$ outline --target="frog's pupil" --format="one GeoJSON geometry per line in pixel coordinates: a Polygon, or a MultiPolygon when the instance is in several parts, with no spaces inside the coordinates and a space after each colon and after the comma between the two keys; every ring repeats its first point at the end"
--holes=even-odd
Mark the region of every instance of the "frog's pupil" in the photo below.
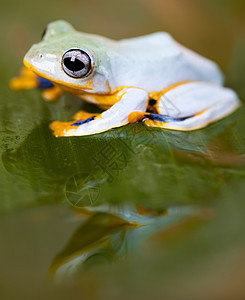
{"type": "Polygon", "coordinates": [[[64,59],[64,63],[65,65],[69,70],[74,72],[82,70],[85,66],[83,62],[77,59],[75,59],[75,60],[70,57],[64,59]]]}

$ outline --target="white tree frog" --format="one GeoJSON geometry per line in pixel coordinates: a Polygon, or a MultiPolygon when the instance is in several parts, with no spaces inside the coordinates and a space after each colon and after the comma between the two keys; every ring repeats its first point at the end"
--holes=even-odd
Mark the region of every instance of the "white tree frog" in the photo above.
{"type": "Polygon", "coordinates": [[[43,35],[42,41],[33,45],[24,58],[24,63],[28,70],[24,70],[21,78],[14,79],[11,84],[13,88],[41,86],[49,88],[44,93],[44,97],[51,100],[58,97],[62,91],[68,92],[78,96],[87,101],[95,104],[106,110],[100,114],[91,114],[81,111],[76,114],[73,122],[62,122],[56,121],[51,124],[51,128],[56,136],[79,136],[95,134],[131,123],[142,121],[148,126],[179,130],[194,130],[204,127],[210,123],[220,119],[234,111],[240,104],[238,97],[233,90],[223,87],[223,75],[215,63],[180,45],[168,33],[159,32],[143,36],[115,41],[101,36],[78,32],[68,23],[64,21],[57,21],[48,25],[43,35]]]}

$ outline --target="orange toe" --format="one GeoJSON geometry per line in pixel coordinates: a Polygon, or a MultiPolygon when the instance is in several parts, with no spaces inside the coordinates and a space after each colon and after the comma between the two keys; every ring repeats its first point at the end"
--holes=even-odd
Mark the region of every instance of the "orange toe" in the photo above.
{"type": "Polygon", "coordinates": [[[37,77],[37,76],[34,72],[29,69],[25,67],[23,67],[20,72],[20,75],[24,77],[30,77],[28,78],[33,77],[37,77]]]}
{"type": "Polygon", "coordinates": [[[144,118],[146,113],[144,112],[133,112],[129,114],[128,118],[128,122],[130,123],[134,123],[143,119],[144,118]]]}
{"type": "Polygon", "coordinates": [[[75,132],[78,126],[72,126],[70,125],[74,123],[74,121],[69,122],[65,122],[55,121],[50,124],[51,131],[52,129],[54,134],[57,137],[65,136],[69,130],[69,133],[74,132],[75,132]]]}
{"type": "Polygon", "coordinates": [[[163,128],[165,123],[165,122],[154,120],[146,119],[144,122],[144,124],[148,126],[149,127],[156,127],[163,128]]]}
{"type": "Polygon", "coordinates": [[[16,77],[18,78],[13,78],[10,82],[10,88],[13,90],[15,90],[30,89],[38,87],[38,82],[37,78],[33,77],[34,78],[16,77]]]}
{"type": "Polygon", "coordinates": [[[49,88],[43,91],[42,95],[45,100],[50,101],[54,101],[58,100],[58,99],[62,93],[61,89],[56,86],[49,88]]]}
{"type": "Polygon", "coordinates": [[[73,119],[78,121],[80,120],[84,120],[94,116],[95,116],[99,115],[95,113],[91,113],[84,111],[78,111],[73,117],[73,119]]]}

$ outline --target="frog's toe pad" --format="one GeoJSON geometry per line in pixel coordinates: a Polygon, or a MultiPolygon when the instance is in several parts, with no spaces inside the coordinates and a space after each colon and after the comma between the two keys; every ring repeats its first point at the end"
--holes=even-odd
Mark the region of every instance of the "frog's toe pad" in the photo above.
{"type": "Polygon", "coordinates": [[[37,78],[33,77],[27,78],[29,77],[17,77],[12,79],[11,78],[10,84],[10,88],[13,90],[17,90],[28,89],[37,88],[39,84],[37,78]]]}
{"type": "Polygon", "coordinates": [[[75,135],[76,130],[78,125],[76,126],[72,125],[74,124],[74,121],[70,122],[65,122],[55,121],[51,123],[50,127],[53,132],[53,134],[57,137],[70,136],[75,135]]]}
{"type": "Polygon", "coordinates": [[[21,73],[20,71],[20,76],[14,78],[10,80],[10,87],[12,90],[16,90],[29,89],[38,88],[47,89],[53,87],[53,83],[49,80],[36,75],[35,73],[30,70],[26,68],[22,68],[21,73]]]}
{"type": "Polygon", "coordinates": [[[42,97],[47,101],[53,102],[54,101],[58,100],[61,94],[62,94],[62,90],[58,87],[56,86],[52,86],[54,87],[45,88],[43,92],[42,93],[42,97]]]}
{"type": "Polygon", "coordinates": [[[145,119],[144,122],[145,125],[149,127],[153,127],[164,128],[164,125],[167,123],[160,121],[156,121],[148,119],[145,119]]]}
{"type": "Polygon", "coordinates": [[[136,111],[138,112],[133,112],[128,115],[128,122],[131,123],[135,123],[141,121],[145,118],[147,113],[143,112],[140,112],[136,111]]]}
{"type": "Polygon", "coordinates": [[[95,119],[95,116],[93,116],[89,118],[88,119],[75,121],[67,122],[53,121],[55,122],[51,123],[50,127],[56,137],[69,136],[76,136],[77,134],[77,130],[80,125],[86,124],[95,119]]]}

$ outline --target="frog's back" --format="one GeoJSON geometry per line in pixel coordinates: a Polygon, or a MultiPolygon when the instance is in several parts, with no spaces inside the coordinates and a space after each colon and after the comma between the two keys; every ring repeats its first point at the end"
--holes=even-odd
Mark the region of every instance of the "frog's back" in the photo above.
{"type": "Polygon", "coordinates": [[[119,41],[119,46],[117,50],[120,54],[122,63],[118,69],[118,65],[114,69],[116,73],[115,76],[118,80],[118,85],[128,85],[141,87],[149,91],[159,91],[166,87],[178,82],[190,80],[202,80],[214,82],[222,85],[223,77],[219,69],[215,63],[180,45],[168,33],[160,32],[134,38],[126,39],[119,41]]]}

